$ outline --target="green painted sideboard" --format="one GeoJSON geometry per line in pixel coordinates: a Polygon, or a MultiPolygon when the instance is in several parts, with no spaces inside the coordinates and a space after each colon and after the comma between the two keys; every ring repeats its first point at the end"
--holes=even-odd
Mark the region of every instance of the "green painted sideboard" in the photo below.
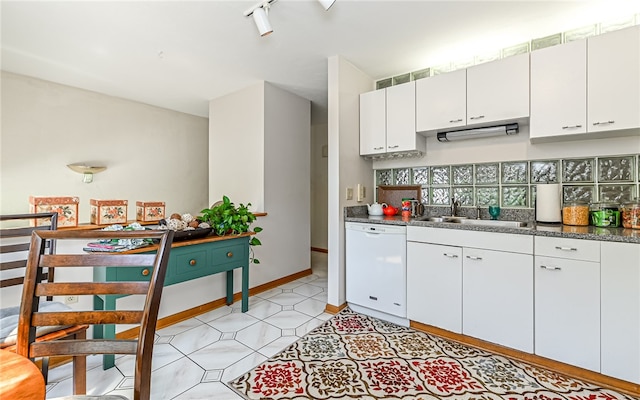
{"type": "MultiPolygon", "coordinates": [[[[249,246],[250,234],[229,236],[212,236],[201,239],[174,242],[170,251],[169,262],[165,282],[165,287],[171,285],[219,273],[226,272],[226,302],[228,306],[233,303],[233,269],[242,268],[242,312],[246,312],[248,308],[249,274],[249,246]]],[[[93,282],[122,281],[141,281],[148,280],[150,276],[150,268],[94,268],[93,282]]],[[[94,310],[113,310],[116,306],[116,299],[123,295],[95,295],[94,300],[94,310]]],[[[101,330],[94,327],[94,338],[115,338],[115,325],[103,325],[101,330]]],[[[115,363],[115,355],[104,355],[103,360],[103,368],[107,369],[113,367],[115,363]]],[[[149,252],[149,249],[139,249],[131,252],[149,252]]]]}

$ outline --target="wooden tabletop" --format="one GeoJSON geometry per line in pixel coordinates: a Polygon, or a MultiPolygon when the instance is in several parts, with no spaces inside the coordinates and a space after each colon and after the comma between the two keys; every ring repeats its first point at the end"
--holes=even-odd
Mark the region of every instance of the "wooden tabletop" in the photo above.
{"type": "Polygon", "coordinates": [[[0,350],[0,399],[25,400],[45,400],[46,387],[43,376],[38,367],[30,360],[13,352],[6,350],[0,350]]]}

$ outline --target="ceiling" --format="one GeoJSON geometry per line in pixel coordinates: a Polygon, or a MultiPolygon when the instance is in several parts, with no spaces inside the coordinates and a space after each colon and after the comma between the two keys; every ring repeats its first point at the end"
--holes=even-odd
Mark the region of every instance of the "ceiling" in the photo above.
{"type": "Polygon", "coordinates": [[[467,58],[566,30],[640,12],[640,2],[636,0],[564,1],[386,1],[339,0],[326,12],[316,0],[279,0],[271,5],[269,17],[274,33],[260,38],[252,18],[242,15],[258,1],[1,1],[1,65],[3,70],[201,116],[208,117],[208,101],[264,80],[310,100],[312,104],[312,123],[327,123],[327,57],[340,55],[375,80],[467,58]]]}

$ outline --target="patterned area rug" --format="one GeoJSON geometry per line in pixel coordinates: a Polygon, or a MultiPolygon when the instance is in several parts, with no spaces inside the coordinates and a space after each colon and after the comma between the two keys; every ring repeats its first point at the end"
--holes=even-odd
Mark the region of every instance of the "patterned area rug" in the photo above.
{"type": "Polygon", "coordinates": [[[227,385],[247,399],[301,400],[306,399],[391,399],[414,400],[452,399],[481,400],[558,400],[635,399],[623,394],[559,375],[555,373],[435,336],[359,314],[347,308],[283,351],[227,385]]]}

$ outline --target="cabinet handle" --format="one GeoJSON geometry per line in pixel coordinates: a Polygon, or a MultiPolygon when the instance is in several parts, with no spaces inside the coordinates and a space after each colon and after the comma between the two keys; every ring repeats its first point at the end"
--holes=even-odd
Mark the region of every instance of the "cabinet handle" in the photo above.
{"type": "Polygon", "coordinates": [[[369,296],[369,299],[377,301],[378,299],[378,298],[373,296],[369,296]]]}
{"type": "Polygon", "coordinates": [[[375,147],[372,149],[377,150],[381,150],[385,148],[383,147],[375,147]]]}
{"type": "Polygon", "coordinates": [[[454,254],[443,253],[444,256],[450,258],[458,258],[458,255],[454,254]]]}
{"type": "Polygon", "coordinates": [[[473,260],[482,260],[482,257],[472,256],[466,256],[466,258],[473,260]]]}
{"type": "Polygon", "coordinates": [[[577,248],[568,247],[556,246],[555,245],[555,249],[559,250],[568,251],[577,251],[577,248]]]}
{"type": "Polygon", "coordinates": [[[398,146],[400,145],[395,145],[393,146],[388,146],[388,148],[392,149],[400,147],[398,146]]]}
{"type": "Polygon", "coordinates": [[[454,120],[451,120],[448,122],[453,123],[462,122],[462,119],[458,119],[454,120]]]}
{"type": "Polygon", "coordinates": [[[550,266],[540,265],[541,270],[542,269],[551,270],[557,270],[557,271],[561,270],[561,267],[555,266],[550,266]]]}
{"type": "Polygon", "coordinates": [[[144,276],[148,276],[150,272],[149,269],[144,268],[146,269],[142,270],[141,274],[144,276]]]}
{"type": "Polygon", "coordinates": [[[562,129],[571,129],[580,128],[583,126],[579,124],[578,125],[568,126],[563,126],[562,129]]]}
{"type": "Polygon", "coordinates": [[[595,126],[603,124],[612,124],[616,122],[613,120],[607,120],[609,121],[597,122],[593,123],[593,126],[595,126]]]}
{"type": "Polygon", "coordinates": [[[196,260],[194,259],[192,259],[189,261],[189,265],[194,266],[196,265],[196,260]]]}
{"type": "Polygon", "coordinates": [[[485,117],[484,115],[480,115],[478,116],[471,117],[468,119],[472,120],[481,119],[485,117]]]}
{"type": "Polygon", "coordinates": [[[229,252],[225,255],[229,258],[233,257],[233,253],[231,252],[229,252]]]}

